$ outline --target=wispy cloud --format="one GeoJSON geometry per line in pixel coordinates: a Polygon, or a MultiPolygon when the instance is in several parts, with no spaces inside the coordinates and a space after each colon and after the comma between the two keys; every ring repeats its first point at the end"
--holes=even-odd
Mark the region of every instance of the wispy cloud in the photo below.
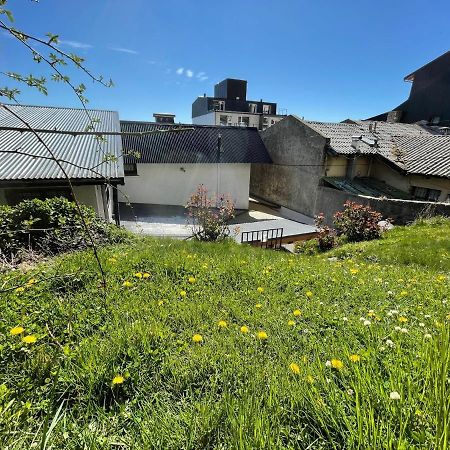
{"type": "Polygon", "coordinates": [[[196,74],[196,78],[200,81],[205,81],[209,78],[206,74],[205,72],[199,72],[196,74]]]}
{"type": "Polygon", "coordinates": [[[188,69],[187,71],[186,69],[186,75],[188,78],[192,78],[194,76],[194,72],[188,69]]]}
{"type": "Polygon", "coordinates": [[[59,43],[60,45],[65,46],[66,46],[78,49],[88,49],[94,47],[90,44],[89,44],[77,41],[67,40],[60,40],[59,43]]]}
{"type": "Polygon", "coordinates": [[[121,47],[109,47],[110,50],[123,53],[130,54],[132,54],[136,55],[140,53],[139,52],[135,50],[127,48],[121,47]]]}
{"type": "Polygon", "coordinates": [[[176,72],[178,75],[182,75],[184,71],[184,68],[181,67],[177,69],[176,72]]]}

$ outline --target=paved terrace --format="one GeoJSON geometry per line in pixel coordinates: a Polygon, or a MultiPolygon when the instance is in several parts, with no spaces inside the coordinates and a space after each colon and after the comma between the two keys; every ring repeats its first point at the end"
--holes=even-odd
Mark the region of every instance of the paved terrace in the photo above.
{"type": "MultiPolygon", "coordinates": [[[[162,237],[185,239],[191,236],[191,227],[187,225],[185,208],[181,206],[152,205],[140,204],[127,205],[121,202],[120,210],[121,225],[133,233],[162,237]]],[[[237,242],[241,242],[241,232],[246,231],[255,231],[276,228],[283,228],[283,237],[288,241],[302,240],[311,236],[316,231],[314,226],[282,217],[278,209],[252,200],[248,211],[237,211],[237,215],[230,223],[231,227],[238,227],[239,232],[235,237],[237,242]]]]}

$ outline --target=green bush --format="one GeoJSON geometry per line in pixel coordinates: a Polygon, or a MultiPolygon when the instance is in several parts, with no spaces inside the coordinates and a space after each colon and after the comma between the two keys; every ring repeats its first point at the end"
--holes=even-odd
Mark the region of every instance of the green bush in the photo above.
{"type": "MultiPolygon", "coordinates": [[[[16,256],[23,250],[31,250],[46,255],[55,254],[76,249],[82,249],[88,247],[89,237],[84,226],[75,203],[59,197],[43,200],[37,199],[24,201],[14,206],[0,205],[0,253],[9,258],[16,256]]],[[[125,238],[127,233],[97,216],[92,208],[80,204],[81,211],[90,233],[96,243],[100,244],[122,242],[125,238]]]]}
{"type": "Polygon", "coordinates": [[[368,206],[361,205],[347,200],[344,204],[344,210],[337,212],[334,216],[334,224],[339,234],[346,236],[349,242],[357,242],[381,238],[382,231],[378,224],[382,219],[382,214],[372,209],[368,206]]]}
{"type": "Polygon", "coordinates": [[[310,255],[314,255],[318,253],[319,253],[319,243],[318,239],[309,239],[311,240],[302,241],[298,241],[294,243],[294,252],[299,254],[310,255]]]}

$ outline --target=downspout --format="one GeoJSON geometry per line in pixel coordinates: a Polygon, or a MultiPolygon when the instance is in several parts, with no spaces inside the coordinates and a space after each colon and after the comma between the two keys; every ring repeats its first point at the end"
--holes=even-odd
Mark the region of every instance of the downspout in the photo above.
{"type": "Polygon", "coordinates": [[[120,227],[120,218],[119,207],[118,196],[117,183],[113,184],[112,183],[113,199],[113,216],[115,220],[115,224],[120,227]]]}

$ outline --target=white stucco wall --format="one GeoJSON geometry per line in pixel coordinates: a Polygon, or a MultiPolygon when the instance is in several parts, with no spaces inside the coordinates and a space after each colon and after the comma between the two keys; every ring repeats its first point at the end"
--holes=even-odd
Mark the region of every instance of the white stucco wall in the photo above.
{"type": "MultiPolygon", "coordinates": [[[[200,116],[192,118],[192,123],[198,125],[221,125],[220,116],[227,116],[227,126],[241,126],[243,116],[244,117],[248,117],[250,127],[260,128],[260,123],[261,115],[248,112],[217,111],[216,111],[212,111],[200,116]]],[[[270,115],[263,115],[262,129],[265,129],[273,125],[284,118],[286,116],[270,115]]]]}
{"type": "Polygon", "coordinates": [[[216,115],[214,111],[213,111],[206,114],[196,117],[192,117],[192,123],[196,125],[216,125],[216,115]]]}
{"type": "Polygon", "coordinates": [[[250,164],[137,164],[138,176],[125,177],[125,185],[120,188],[125,195],[119,194],[119,201],[135,203],[173,205],[185,205],[192,193],[196,191],[198,185],[203,184],[212,194],[217,191],[218,178],[219,174],[219,192],[232,195],[236,209],[248,209],[249,199],[250,164]]]}
{"type": "MultiPolygon", "coordinates": [[[[107,198],[106,193],[106,188],[102,188],[102,186],[90,185],[73,186],[74,193],[78,201],[82,204],[93,207],[97,215],[110,221],[112,221],[113,205],[113,200],[111,188],[107,188],[110,194],[107,198]],[[101,194],[103,189],[106,194],[101,194]]],[[[7,204],[6,189],[0,189],[0,204],[7,204]]],[[[56,186],[49,186],[47,191],[51,192],[56,186]]],[[[31,186],[28,191],[33,193],[33,189],[31,186]]],[[[42,194],[36,197],[42,197],[42,194]]],[[[11,190],[15,188],[7,188],[11,190]]]]}

